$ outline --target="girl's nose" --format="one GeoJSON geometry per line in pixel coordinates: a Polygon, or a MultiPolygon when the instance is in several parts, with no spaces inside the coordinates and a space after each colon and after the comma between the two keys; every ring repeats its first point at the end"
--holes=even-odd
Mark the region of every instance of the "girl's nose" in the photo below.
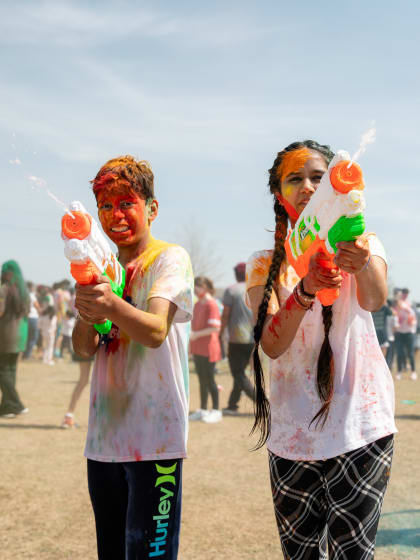
{"type": "Polygon", "coordinates": [[[312,193],[316,191],[318,185],[317,184],[317,183],[312,182],[310,178],[305,178],[303,182],[302,187],[305,192],[312,193]]]}

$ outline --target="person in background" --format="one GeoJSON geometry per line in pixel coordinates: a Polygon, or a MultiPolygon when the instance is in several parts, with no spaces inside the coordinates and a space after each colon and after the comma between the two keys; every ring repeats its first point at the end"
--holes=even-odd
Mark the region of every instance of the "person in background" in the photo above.
{"type": "Polygon", "coordinates": [[[0,305],[0,388],[2,395],[0,406],[0,417],[7,418],[15,418],[17,415],[27,413],[28,409],[23,405],[16,389],[16,372],[19,353],[22,349],[22,342],[25,337],[22,331],[22,319],[26,317],[29,311],[30,301],[28,292],[19,266],[16,261],[11,260],[4,263],[1,270],[0,305]]]}
{"type": "Polygon", "coordinates": [[[238,411],[238,404],[242,391],[251,399],[254,400],[254,387],[244,371],[249,363],[253,347],[253,322],[252,313],[245,303],[245,297],[246,287],[245,283],[246,263],[242,262],[236,265],[234,269],[236,283],[226,289],[223,298],[223,311],[221,321],[220,339],[223,340],[224,331],[228,330],[228,360],[234,384],[229,399],[227,407],[223,409],[223,415],[236,415],[238,411]]]}
{"type": "Polygon", "coordinates": [[[36,296],[35,285],[31,282],[27,282],[27,288],[29,293],[30,303],[30,309],[28,315],[28,336],[27,343],[25,351],[23,355],[23,359],[28,359],[31,357],[32,353],[34,347],[37,342],[39,330],[38,325],[39,314],[41,309],[36,296]]]}
{"type": "Polygon", "coordinates": [[[61,336],[62,334],[60,349],[59,357],[63,359],[63,353],[66,348],[72,356],[73,353],[72,342],[72,334],[74,326],[76,321],[74,313],[70,310],[67,309],[65,317],[62,321],[61,336]]]}
{"type": "Polygon", "coordinates": [[[417,380],[417,376],[415,364],[415,350],[414,345],[415,339],[415,335],[417,328],[417,320],[415,311],[414,311],[408,298],[409,291],[406,287],[401,290],[401,296],[397,301],[396,310],[398,322],[395,334],[395,342],[396,346],[398,371],[396,375],[396,380],[401,380],[406,363],[406,358],[408,358],[411,370],[410,376],[412,380],[417,380]]]}
{"type": "Polygon", "coordinates": [[[200,395],[200,408],[189,416],[189,420],[195,421],[200,420],[206,423],[213,423],[221,421],[223,413],[219,409],[219,396],[218,389],[215,379],[215,365],[221,358],[221,349],[219,337],[220,325],[221,325],[219,308],[213,296],[214,292],[213,282],[205,277],[196,277],[194,281],[194,292],[198,299],[194,306],[190,340],[190,350],[193,357],[199,381],[200,395]],[[209,392],[212,400],[212,411],[207,410],[208,396],[209,392]]]}
{"type": "Polygon", "coordinates": [[[55,309],[53,305],[49,305],[42,313],[39,322],[42,336],[43,352],[43,362],[48,365],[56,365],[53,360],[55,339],[57,323],[57,318],[55,309]]]}
{"type": "Polygon", "coordinates": [[[396,305],[396,301],[388,300],[387,299],[387,303],[392,313],[391,315],[387,316],[386,325],[386,331],[389,344],[386,353],[386,361],[389,368],[392,373],[392,371],[395,353],[395,332],[398,322],[396,311],[395,309],[396,305]]]}
{"type": "Polygon", "coordinates": [[[389,345],[388,333],[387,328],[387,321],[389,316],[390,318],[393,314],[390,306],[386,303],[377,311],[372,312],[372,316],[376,333],[378,340],[380,346],[384,356],[386,356],[389,345]]]}

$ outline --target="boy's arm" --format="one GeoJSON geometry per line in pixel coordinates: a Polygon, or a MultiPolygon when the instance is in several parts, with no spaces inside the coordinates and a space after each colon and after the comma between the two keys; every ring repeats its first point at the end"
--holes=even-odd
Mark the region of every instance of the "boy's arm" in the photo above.
{"type": "MultiPolygon", "coordinates": [[[[102,276],[98,278],[98,284],[92,285],[77,285],[75,306],[85,317],[106,317],[114,323],[133,340],[147,347],[158,348],[166,338],[177,308],[175,304],[161,297],[153,297],[148,300],[147,311],[137,309],[113,293],[108,278],[102,276]]],[[[97,320],[93,322],[101,322],[97,320]]]]}
{"type": "Polygon", "coordinates": [[[121,329],[133,340],[147,347],[158,348],[163,342],[167,336],[177,309],[176,305],[168,300],[160,297],[154,297],[148,300],[147,312],[137,309],[120,298],[115,299],[113,308],[111,312],[106,316],[121,329]]]}

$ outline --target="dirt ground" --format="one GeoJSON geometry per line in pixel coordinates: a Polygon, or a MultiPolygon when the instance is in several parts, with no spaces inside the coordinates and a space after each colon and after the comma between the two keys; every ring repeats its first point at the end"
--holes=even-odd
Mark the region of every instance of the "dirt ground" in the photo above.
{"type": "MultiPolygon", "coordinates": [[[[27,363],[19,363],[17,388],[30,413],[12,420],[0,419],[0,501],[2,513],[0,527],[0,559],[5,560],[35,559],[39,560],[96,559],[94,522],[88,495],[83,451],[87,425],[88,391],[83,395],[76,411],[80,429],[67,431],[58,428],[78,376],[78,365],[66,360],[48,367],[34,360],[27,363]]],[[[195,422],[190,425],[189,458],[184,464],[184,484],[180,560],[263,560],[282,557],[272,508],[266,451],[250,452],[253,441],[248,436],[252,422],[252,403],[242,398],[239,417],[228,417],[218,424],[211,425],[195,422]]],[[[420,559],[420,488],[419,471],[420,381],[414,382],[407,378],[396,384],[396,412],[398,431],[391,480],[385,500],[377,541],[376,560],[420,559]]],[[[226,406],[231,384],[226,362],[221,362],[217,379],[221,387],[221,405],[226,406]]],[[[197,409],[198,393],[196,374],[191,374],[191,410],[197,409]]]]}

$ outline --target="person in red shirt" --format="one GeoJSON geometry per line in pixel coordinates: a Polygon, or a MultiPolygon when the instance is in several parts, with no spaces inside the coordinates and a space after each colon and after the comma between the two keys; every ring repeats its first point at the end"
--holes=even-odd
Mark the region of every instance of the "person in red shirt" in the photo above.
{"type": "Polygon", "coordinates": [[[190,349],[194,359],[195,367],[199,379],[200,393],[200,408],[189,416],[189,420],[201,420],[207,423],[213,423],[221,421],[223,413],[219,409],[219,398],[217,385],[215,381],[215,365],[221,358],[221,348],[219,338],[219,333],[221,325],[220,313],[217,303],[213,297],[214,291],[213,283],[207,277],[196,277],[194,281],[194,292],[198,299],[194,307],[191,327],[192,331],[190,337],[190,349]],[[208,393],[210,393],[213,406],[211,411],[207,410],[208,393]]]}

